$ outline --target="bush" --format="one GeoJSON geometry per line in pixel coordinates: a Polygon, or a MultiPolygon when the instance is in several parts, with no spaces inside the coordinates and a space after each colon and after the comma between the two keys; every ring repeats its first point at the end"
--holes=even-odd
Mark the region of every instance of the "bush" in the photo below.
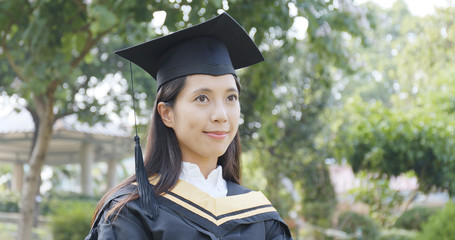
{"type": "Polygon", "coordinates": [[[417,239],[428,240],[426,239],[449,240],[453,240],[455,235],[454,221],[455,219],[455,203],[448,203],[445,207],[439,210],[433,215],[428,219],[428,221],[422,224],[422,232],[418,235],[417,239]]]}
{"type": "Polygon", "coordinates": [[[362,239],[376,240],[379,239],[379,233],[377,224],[368,216],[359,214],[357,213],[348,211],[343,213],[339,215],[338,220],[338,228],[343,231],[353,235],[361,231],[362,239]]]}
{"type": "Polygon", "coordinates": [[[436,208],[432,207],[415,207],[403,213],[396,221],[394,225],[395,228],[400,228],[410,230],[421,230],[421,225],[428,220],[430,216],[434,214],[437,210],[436,208]]]}
{"type": "Polygon", "coordinates": [[[69,240],[84,239],[88,233],[90,228],[91,219],[95,205],[92,201],[66,201],[60,203],[56,209],[52,211],[51,222],[52,235],[54,240],[69,240]]]}
{"type": "Polygon", "coordinates": [[[307,221],[319,226],[324,227],[330,227],[330,218],[336,205],[336,201],[321,201],[319,202],[304,202],[303,206],[302,207],[302,213],[305,218],[307,221]]]}
{"type": "Polygon", "coordinates": [[[416,231],[413,231],[401,229],[389,229],[381,231],[381,235],[379,239],[380,240],[414,240],[416,236],[416,231]]]}
{"type": "Polygon", "coordinates": [[[8,190],[2,190],[0,196],[0,212],[19,212],[19,205],[20,197],[19,193],[8,190]]]}
{"type": "Polygon", "coordinates": [[[60,205],[65,202],[72,202],[76,201],[87,202],[91,202],[94,204],[98,203],[99,198],[85,195],[79,193],[67,192],[48,192],[43,198],[43,200],[40,205],[40,214],[45,216],[53,213],[56,209],[55,205],[60,205]]]}

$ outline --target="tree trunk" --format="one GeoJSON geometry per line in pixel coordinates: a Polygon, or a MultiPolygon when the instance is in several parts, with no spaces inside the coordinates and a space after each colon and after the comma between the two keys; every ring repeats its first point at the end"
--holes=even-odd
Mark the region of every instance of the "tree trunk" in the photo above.
{"type": "Polygon", "coordinates": [[[48,89],[47,93],[33,98],[35,101],[36,112],[39,118],[39,122],[38,126],[35,126],[35,132],[37,132],[37,137],[30,156],[29,163],[30,168],[26,175],[22,191],[21,206],[21,217],[19,225],[19,230],[17,236],[19,240],[26,240],[31,239],[35,207],[36,190],[38,190],[41,171],[42,167],[43,167],[47,151],[51,138],[54,119],[53,107],[54,103],[53,94],[56,89],[48,89]]]}

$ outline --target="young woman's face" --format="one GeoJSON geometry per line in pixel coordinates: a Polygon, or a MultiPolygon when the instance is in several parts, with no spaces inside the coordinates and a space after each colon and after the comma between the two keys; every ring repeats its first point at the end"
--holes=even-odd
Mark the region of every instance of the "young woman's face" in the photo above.
{"type": "Polygon", "coordinates": [[[239,95],[235,79],[231,74],[216,76],[204,75],[201,74],[188,76],[183,88],[177,97],[174,106],[168,111],[168,115],[162,119],[165,124],[173,129],[177,137],[184,161],[195,161],[215,159],[224,154],[229,145],[237,133],[240,113],[239,95]]]}

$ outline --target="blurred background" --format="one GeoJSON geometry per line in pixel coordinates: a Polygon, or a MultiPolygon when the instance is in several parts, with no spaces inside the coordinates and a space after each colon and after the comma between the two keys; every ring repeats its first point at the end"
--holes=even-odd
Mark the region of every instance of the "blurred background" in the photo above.
{"type": "MultiPolygon", "coordinates": [[[[132,1],[96,0],[0,0],[0,239],[83,239],[88,233],[95,204],[105,192],[134,172],[132,129],[134,122],[128,63],[113,54],[115,50],[143,42],[209,19],[225,11],[237,20],[255,41],[265,57],[265,62],[239,71],[241,86],[242,184],[265,193],[291,228],[294,239],[454,239],[455,193],[455,4],[451,1],[399,0],[380,1],[356,0],[267,0],[259,1],[237,0],[136,0],[132,1]]],[[[140,68],[133,66],[140,137],[145,139],[156,90],[155,82],[140,68]]]]}

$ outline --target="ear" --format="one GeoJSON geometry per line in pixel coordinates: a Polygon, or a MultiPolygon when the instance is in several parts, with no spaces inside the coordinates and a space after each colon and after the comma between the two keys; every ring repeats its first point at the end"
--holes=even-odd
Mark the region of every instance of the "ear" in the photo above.
{"type": "Polygon", "coordinates": [[[169,106],[167,105],[163,102],[159,102],[157,106],[157,111],[159,114],[163,122],[167,127],[172,128],[174,124],[174,118],[173,109],[169,106]]]}

